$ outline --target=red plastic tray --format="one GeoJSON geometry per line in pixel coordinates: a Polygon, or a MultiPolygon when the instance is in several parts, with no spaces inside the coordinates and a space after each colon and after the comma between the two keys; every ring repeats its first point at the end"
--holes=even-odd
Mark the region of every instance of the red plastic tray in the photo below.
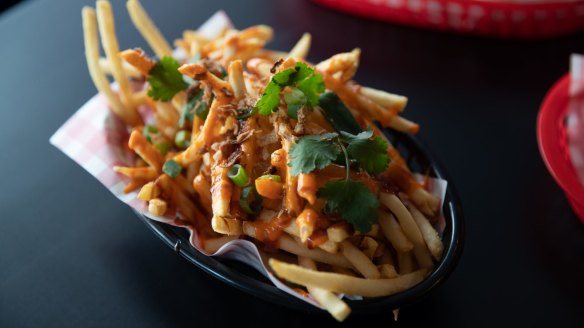
{"type": "Polygon", "coordinates": [[[433,29],[504,38],[521,38],[525,39],[544,38],[566,34],[584,29],[584,0],[572,1],[559,0],[551,1],[534,1],[527,3],[521,3],[506,1],[455,0],[312,0],[319,4],[342,11],[357,15],[403,24],[433,29]]]}
{"type": "Polygon", "coordinates": [[[537,125],[537,134],[540,151],[546,165],[554,178],[564,191],[571,205],[575,212],[584,224],[584,187],[580,182],[575,170],[571,163],[568,151],[565,119],[569,104],[570,75],[566,74],[548,92],[540,109],[537,125]]]}

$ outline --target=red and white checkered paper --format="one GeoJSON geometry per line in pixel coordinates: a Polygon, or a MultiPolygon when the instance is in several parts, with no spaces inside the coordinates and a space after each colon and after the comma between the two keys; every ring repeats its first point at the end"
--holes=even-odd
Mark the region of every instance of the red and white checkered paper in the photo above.
{"type": "Polygon", "coordinates": [[[581,184],[584,184],[584,55],[573,54],[571,58],[570,100],[569,106],[567,114],[566,127],[567,142],[571,161],[576,172],[579,177],[581,184]]]}
{"type": "MultiPolygon", "coordinates": [[[[238,260],[252,266],[267,277],[278,288],[315,306],[320,307],[312,298],[306,297],[290,288],[275,277],[266,267],[255,244],[243,239],[234,240],[226,244],[213,254],[208,254],[199,247],[192,232],[192,227],[173,215],[158,217],[151,215],[148,211],[146,203],[136,198],[138,192],[124,193],[123,190],[128,181],[125,177],[113,171],[114,165],[128,166],[133,162],[134,154],[127,148],[128,132],[127,127],[109,109],[106,99],[98,93],[79,109],[50,139],[51,143],[80,165],[99,181],[119,199],[130,206],[136,211],[151,219],[187,229],[191,232],[191,245],[199,251],[207,255],[238,260]]],[[[199,30],[211,37],[226,26],[231,24],[226,14],[221,11],[210,18],[199,30]]],[[[430,190],[437,197],[444,199],[447,184],[445,180],[431,179],[430,184],[430,190]]],[[[437,224],[437,228],[441,234],[444,227],[444,218],[440,214],[437,224]]],[[[360,299],[360,296],[349,296],[353,299],[360,299]]],[[[423,176],[417,176],[421,180],[423,176]]]]}

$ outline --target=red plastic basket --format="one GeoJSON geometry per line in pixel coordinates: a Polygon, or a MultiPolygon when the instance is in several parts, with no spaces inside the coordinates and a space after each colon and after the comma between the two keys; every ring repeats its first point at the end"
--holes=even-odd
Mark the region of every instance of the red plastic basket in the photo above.
{"type": "Polygon", "coordinates": [[[542,105],[538,116],[537,129],[537,134],[540,151],[546,165],[554,178],[564,191],[572,207],[584,224],[584,187],[580,182],[569,156],[567,142],[567,138],[565,120],[569,105],[570,74],[565,74],[550,90],[547,94],[542,105]]]}
{"type": "Polygon", "coordinates": [[[316,3],[349,13],[402,24],[434,29],[505,38],[519,38],[528,39],[552,37],[573,32],[584,29],[584,0],[573,1],[559,0],[552,1],[534,0],[527,3],[522,3],[500,0],[489,1],[479,0],[312,0],[316,3]]]}

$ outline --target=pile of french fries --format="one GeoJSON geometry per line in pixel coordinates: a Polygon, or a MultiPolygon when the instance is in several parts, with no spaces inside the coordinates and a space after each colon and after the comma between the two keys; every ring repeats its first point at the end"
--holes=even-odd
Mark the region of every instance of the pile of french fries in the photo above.
{"type": "MultiPolygon", "coordinates": [[[[430,221],[439,213],[440,201],[415,180],[406,163],[391,143],[387,152],[392,161],[383,175],[393,183],[394,190],[375,188],[379,201],[378,221],[368,233],[357,233],[351,226],[323,215],[323,205],[316,195],[319,186],[336,174],[332,169],[292,176],[287,165],[290,149],[299,135],[315,135],[332,131],[319,110],[307,112],[301,127],[296,120],[283,120],[279,115],[265,116],[256,115],[237,121],[236,114],[238,109],[254,106],[273,75],[299,62],[305,62],[311,43],[311,34],[305,33],[289,52],[272,51],[263,47],[274,37],[270,26],[260,25],[241,30],[226,28],[213,40],[193,30],[186,30],[174,44],[186,57],[178,71],[205,92],[203,99],[210,102],[206,119],[197,116],[191,121],[180,122],[181,111],[188,99],[189,89],[179,92],[170,101],[156,101],[147,95],[146,88],[135,88],[144,83],[157,59],[173,55],[173,48],[159,31],[137,0],[126,1],[131,20],[150,46],[153,56],[139,49],[120,50],[116,35],[111,4],[105,0],[98,0],[95,8],[85,7],[82,11],[86,58],[90,74],[98,90],[108,99],[111,110],[132,130],[127,146],[138,155],[135,165],[114,169],[130,179],[125,192],[139,190],[138,197],[147,202],[150,213],[160,216],[174,214],[194,228],[202,249],[211,254],[233,239],[248,238],[296,256],[298,263],[287,263],[272,257],[268,263],[277,276],[294,285],[304,287],[310,296],[339,321],[345,320],[351,309],[337,295],[341,293],[369,297],[387,296],[403,291],[421,282],[441,258],[444,244],[430,221]],[[226,175],[234,163],[241,164],[252,180],[266,172],[274,172],[282,177],[282,195],[263,200],[261,212],[257,215],[242,214],[237,202],[241,192],[226,175]],[[160,139],[172,142],[180,131],[190,131],[190,143],[185,149],[172,148],[165,153],[156,148],[144,134],[144,118],[140,106],[153,116],[160,139]],[[171,158],[183,169],[173,178],[163,172],[163,164],[171,158]],[[118,84],[115,90],[110,84],[109,75],[118,84]],[[105,55],[100,56],[100,39],[105,55]],[[319,236],[319,243],[314,243],[314,236],[319,236]],[[187,59],[197,57],[196,63],[187,59]]],[[[359,64],[360,49],[338,54],[313,66],[322,75],[327,89],[335,92],[362,126],[372,126],[373,120],[400,132],[417,133],[418,125],[402,117],[407,98],[360,85],[352,80],[359,64]]],[[[375,185],[375,177],[366,178],[375,185]]],[[[375,135],[384,135],[374,128],[375,135]]]]}

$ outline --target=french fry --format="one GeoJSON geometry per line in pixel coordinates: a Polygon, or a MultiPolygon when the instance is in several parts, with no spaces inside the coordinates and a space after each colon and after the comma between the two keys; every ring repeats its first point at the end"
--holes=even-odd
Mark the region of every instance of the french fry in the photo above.
{"type": "Polygon", "coordinates": [[[129,193],[138,189],[139,188],[141,188],[147,181],[140,179],[133,179],[124,187],[123,192],[125,193],[129,193]]]}
{"type": "Polygon", "coordinates": [[[289,57],[287,52],[278,51],[272,50],[261,49],[257,51],[257,57],[263,58],[268,60],[272,62],[275,62],[281,59],[289,57]]]}
{"type": "Polygon", "coordinates": [[[381,274],[381,278],[394,278],[398,277],[398,274],[394,266],[390,264],[383,264],[379,266],[378,265],[378,270],[379,270],[381,274]]]}
{"type": "Polygon", "coordinates": [[[359,48],[355,48],[350,52],[337,54],[328,59],[317,64],[316,68],[320,71],[339,79],[343,83],[348,81],[354,76],[359,65],[359,59],[361,51],[359,48]]]}
{"type": "Polygon", "coordinates": [[[357,274],[352,269],[339,267],[333,266],[331,269],[332,272],[335,272],[344,275],[353,277],[357,277],[357,274]]]}
{"type": "Polygon", "coordinates": [[[377,264],[380,265],[389,264],[393,265],[394,263],[391,252],[388,250],[386,250],[381,256],[376,259],[377,264]]]}
{"type": "Polygon", "coordinates": [[[270,70],[274,63],[266,59],[258,58],[252,58],[247,62],[246,66],[248,70],[262,78],[270,76],[271,74],[270,70]]]}
{"type": "Polygon", "coordinates": [[[368,279],[352,277],[330,272],[320,272],[300,267],[300,266],[279,261],[275,259],[270,259],[269,264],[276,274],[279,277],[300,285],[318,287],[332,292],[343,293],[353,295],[360,295],[366,297],[378,297],[391,295],[405,290],[412,287],[420,282],[424,279],[428,272],[427,270],[423,269],[391,279],[368,279]]]}
{"type": "Polygon", "coordinates": [[[418,133],[420,128],[419,124],[416,123],[408,120],[398,115],[394,115],[391,119],[387,125],[387,126],[401,132],[414,134],[418,133]]]}
{"type": "Polygon", "coordinates": [[[186,194],[192,195],[195,191],[193,186],[183,175],[179,175],[174,178],[175,182],[176,180],[177,185],[179,185],[183,192],[186,194]]]}
{"type": "MultiPolygon", "coordinates": [[[[297,192],[298,180],[297,176],[292,175],[291,171],[287,165],[285,168],[285,196],[284,201],[286,208],[288,208],[291,213],[298,215],[302,207],[302,201],[300,197],[297,192]]],[[[283,140],[284,148],[286,155],[286,164],[291,160],[288,154],[291,144],[288,140],[283,140]]]]}
{"type": "Polygon", "coordinates": [[[171,56],[172,50],[169,44],[152,21],[138,0],[127,0],[127,9],[130,15],[131,19],[135,26],[142,35],[157,56],[161,58],[165,56],[171,56]]]}
{"type": "Polygon", "coordinates": [[[407,104],[408,98],[406,97],[394,94],[368,87],[361,87],[360,90],[361,94],[362,94],[386,109],[394,109],[402,113],[407,104]]]}
{"type": "Polygon", "coordinates": [[[160,189],[156,186],[154,182],[149,182],[143,186],[142,187],[137,197],[142,200],[147,201],[149,201],[160,196],[160,189]]]}
{"type": "Polygon", "coordinates": [[[163,216],[165,213],[167,209],[167,202],[161,199],[155,198],[149,201],[148,206],[148,210],[150,214],[157,216],[163,216]]]}
{"type": "Polygon", "coordinates": [[[129,148],[135,151],[145,162],[149,164],[151,168],[155,169],[158,175],[162,172],[162,166],[164,163],[164,159],[158,151],[150,144],[139,130],[136,129],[131,133],[128,144],[129,148]]]}
{"type": "Polygon", "coordinates": [[[227,175],[230,168],[215,165],[212,171],[212,183],[211,187],[212,207],[213,212],[215,217],[230,217],[230,203],[231,197],[233,190],[233,185],[227,175]]]}
{"type": "Polygon", "coordinates": [[[394,213],[399,221],[404,233],[413,244],[414,245],[413,252],[418,263],[423,268],[430,268],[434,266],[429,252],[419,229],[411,214],[396,195],[387,193],[380,193],[380,202],[383,204],[394,213]]]}
{"type": "Polygon", "coordinates": [[[309,33],[304,33],[292,49],[288,55],[288,57],[291,57],[297,59],[305,59],[310,49],[311,41],[311,34],[309,33]]]}
{"type": "MultiPolygon", "coordinates": [[[[282,250],[297,255],[309,258],[315,261],[345,268],[353,268],[352,264],[343,256],[338,254],[332,254],[321,249],[309,249],[291,237],[283,234],[278,240],[278,247],[282,250]]],[[[248,221],[243,224],[243,233],[255,239],[255,226],[248,221]]]]}
{"type": "Polygon", "coordinates": [[[407,274],[413,272],[414,268],[414,261],[412,257],[411,251],[409,252],[402,252],[398,251],[397,253],[397,257],[399,268],[399,274],[402,275],[407,274]]]}
{"type": "Polygon", "coordinates": [[[240,99],[247,93],[246,88],[244,81],[243,74],[243,66],[241,60],[237,60],[231,62],[228,68],[228,76],[229,82],[233,90],[234,96],[236,99],[240,99]]]}
{"type": "Polygon", "coordinates": [[[84,37],[85,55],[90,75],[98,91],[106,97],[113,112],[127,124],[131,126],[136,126],[142,124],[142,120],[137,111],[129,110],[125,107],[116,93],[111,88],[106,76],[99,65],[100,56],[99,51],[98,30],[95,10],[90,7],[84,7],[82,11],[84,37]]]}
{"type": "MultiPolygon", "coordinates": [[[[330,240],[327,240],[327,241],[317,246],[321,249],[333,254],[336,254],[338,251],[338,243],[334,242],[330,240]]],[[[300,235],[300,230],[297,224],[296,223],[294,219],[284,230],[287,233],[295,237],[301,238],[300,235]]]]}
{"type": "Polygon", "coordinates": [[[317,197],[316,195],[318,188],[315,174],[311,173],[301,173],[298,178],[298,182],[297,191],[299,196],[307,200],[309,204],[314,205],[316,202],[317,197]]]}
{"type": "Polygon", "coordinates": [[[414,246],[411,242],[405,235],[402,229],[399,224],[391,213],[388,213],[382,210],[377,211],[378,215],[378,220],[382,230],[386,238],[392,243],[393,247],[400,251],[405,252],[412,250],[414,246]]]}
{"type": "MultiPolygon", "coordinates": [[[[342,321],[351,313],[351,309],[347,305],[346,303],[341,300],[334,294],[324,289],[316,287],[306,286],[309,292],[319,304],[323,307],[338,321],[342,321]]],[[[316,271],[316,263],[310,259],[305,257],[300,256],[298,259],[299,265],[305,268],[316,271]]]]}
{"type": "Polygon", "coordinates": [[[199,196],[200,201],[202,202],[205,208],[211,208],[212,203],[211,196],[212,198],[211,191],[211,185],[207,179],[206,179],[202,173],[199,173],[193,181],[193,186],[196,192],[199,196]]]}
{"type": "Polygon", "coordinates": [[[356,247],[347,240],[340,243],[342,253],[357,270],[365,277],[371,279],[377,279],[380,277],[380,273],[376,266],[371,261],[367,256],[356,247]]]}
{"type": "Polygon", "coordinates": [[[119,92],[122,103],[128,111],[137,111],[132,101],[132,90],[128,79],[122,66],[122,62],[118,56],[119,50],[118,42],[115,31],[115,24],[111,4],[105,0],[98,0],[96,3],[98,26],[99,27],[102,44],[115,81],[118,83],[120,91],[119,92]]]}
{"type": "Polygon", "coordinates": [[[432,255],[437,262],[441,259],[444,247],[442,241],[439,236],[437,231],[433,227],[424,215],[414,206],[410,206],[410,211],[415,221],[419,228],[429,250],[432,255]]]}
{"type": "Polygon", "coordinates": [[[201,34],[200,32],[192,30],[184,30],[183,33],[183,39],[188,42],[194,42],[198,44],[199,45],[204,45],[210,42],[211,40],[207,37],[201,34]]]}
{"type": "Polygon", "coordinates": [[[428,192],[420,186],[411,191],[408,195],[418,208],[421,211],[425,214],[430,216],[434,216],[437,212],[440,204],[440,200],[428,192]]]}
{"type": "Polygon", "coordinates": [[[348,231],[348,226],[344,223],[337,223],[339,224],[334,224],[328,228],[327,229],[327,235],[329,240],[335,242],[341,242],[348,238],[350,235],[348,231]]]}
{"type": "Polygon", "coordinates": [[[318,218],[318,215],[313,209],[306,207],[300,214],[296,219],[296,224],[298,227],[299,235],[302,242],[305,243],[310,236],[314,233],[316,226],[316,222],[318,218]]]}
{"type": "Polygon", "coordinates": [[[269,179],[259,179],[259,178],[255,180],[255,187],[257,191],[261,196],[271,200],[275,200],[282,199],[283,189],[284,185],[280,182],[269,179]]]}
{"type": "Polygon", "coordinates": [[[239,39],[246,40],[256,38],[263,41],[270,41],[273,37],[273,30],[270,26],[266,25],[257,25],[245,29],[239,32],[238,35],[239,39]]]}
{"type": "Polygon", "coordinates": [[[365,236],[362,240],[359,248],[360,248],[365,255],[371,260],[372,260],[375,254],[379,247],[379,246],[378,242],[374,239],[368,236],[365,236]]]}
{"type": "Polygon", "coordinates": [[[240,164],[244,167],[247,172],[253,172],[257,162],[258,158],[258,150],[257,137],[255,131],[257,124],[255,120],[251,119],[252,120],[245,120],[243,123],[243,128],[249,136],[246,140],[241,143],[241,151],[242,155],[240,160],[240,164]]]}
{"type": "Polygon", "coordinates": [[[203,229],[201,228],[209,223],[205,219],[205,217],[195,205],[192,200],[188,197],[173,178],[165,174],[161,174],[155,183],[160,187],[162,194],[169,198],[172,205],[176,207],[177,211],[188,221],[194,224],[196,228],[203,229]]]}
{"type": "Polygon", "coordinates": [[[236,219],[214,215],[212,218],[211,224],[214,231],[225,235],[232,236],[238,236],[243,234],[243,226],[248,222],[242,221],[236,219]]]}
{"type": "Polygon", "coordinates": [[[177,70],[182,74],[186,76],[190,77],[196,80],[204,80],[212,86],[215,96],[220,99],[229,98],[228,94],[232,94],[233,90],[231,84],[227,81],[221,79],[212,73],[207,70],[203,65],[199,64],[184,64],[177,70]]]}
{"type": "MultiPolygon", "coordinates": [[[[122,62],[122,68],[124,71],[125,75],[129,77],[130,78],[138,79],[142,77],[143,75],[134,67],[126,62],[122,62]]],[[[112,69],[107,58],[100,58],[99,60],[99,64],[100,68],[104,73],[109,75],[113,75],[112,70],[112,69]]]]}
{"type": "Polygon", "coordinates": [[[155,168],[151,167],[127,167],[113,166],[113,170],[126,176],[134,179],[149,180],[153,180],[157,178],[158,174],[155,168]]]}
{"type": "Polygon", "coordinates": [[[139,91],[132,94],[132,99],[133,103],[137,106],[145,104],[148,102],[147,90],[141,90],[143,91],[139,91]]]}
{"type": "Polygon", "coordinates": [[[125,62],[127,66],[132,68],[140,76],[148,76],[150,71],[155,65],[155,61],[150,58],[146,55],[142,49],[136,48],[134,49],[129,49],[122,51],[119,55],[125,62]]]}

